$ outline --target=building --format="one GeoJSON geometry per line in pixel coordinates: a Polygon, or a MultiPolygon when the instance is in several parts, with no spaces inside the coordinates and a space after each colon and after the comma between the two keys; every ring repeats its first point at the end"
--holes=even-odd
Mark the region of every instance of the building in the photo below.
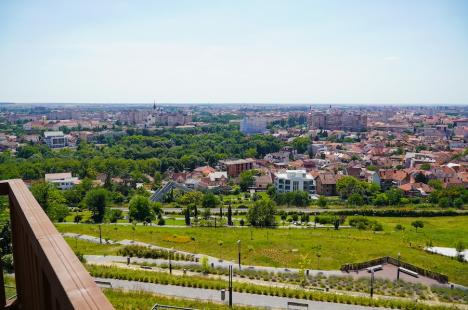
{"type": "Polygon", "coordinates": [[[412,168],[422,164],[433,164],[437,161],[433,158],[433,155],[428,153],[421,153],[407,152],[405,155],[405,167],[408,168],[412,168]]]}
{"type": "Polygon", "coordinates": [[[336,177],[334,174],[330,173],[324,173],[319,175],[316,179],[316,188],[317,194],[327,196],[332,196],[336,195],[336,177]]]}
{"type": "Polygon", "coordinates": [[[247,158],[249,159],[230,160],[220,161],[220,165],[221,165],[223,171],[227,171],[227,175],[230,177],[235,177],[239,176],[239,174],[245,171],[253,169],[255,160],[253,159],[247,158]]]}
{"type": "Polygon", "coordinates": [[[367,115],[357,112],[350,112],[338,110],[334,110],[326,113],[322,112],[312,112],[309,117],[309,125],[311,129],[335,130],[354,131],[363,131],[367,129],[367,115]]]}
{"type": "Polygon", "coordinates": [[[45,174],[45,181],[48,182],[55,184],[58,188],[62,190],[66,190],[70,189],[76,185],[80,183],[80,181],[78,177],[72,177],[72,174],[69,172],[65,173],[57,173],[45,174]]]}
{"type": "Polygon", "coordinates": [[[304,170],[286,170],[286,173],[275,173],[275,188],[278,193],[290,192],[299,191],[305,191],[310,195],[315,194],[316,191],[314,178],[304,170]]]}
{"type": "Polygon", "coordinates": [[[46,131],[48,132],[44,132],[44,142],[51,148],[62,148],[68,146],[68,140],[67,138],[62,131],[46,131]]]}
{"type": "Polygon", "coordinates": [[[241,120],[240,125],[240,131],[245,134],[255,134],[262,133],[266,132],[266,128],[267,124],[266,119],[261,117],[246,117],[241,120]]]}

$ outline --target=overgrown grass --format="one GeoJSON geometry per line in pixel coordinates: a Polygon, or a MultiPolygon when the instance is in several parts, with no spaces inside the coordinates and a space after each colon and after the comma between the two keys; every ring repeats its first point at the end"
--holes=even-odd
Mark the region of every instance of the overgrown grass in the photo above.
{"type": "MultiPolygon", "coordinates": [[[[146,310],[151,309],[153,305],[158,304],[182,307],[200,309],[206,309],[219,310],[230,309],[226,305],[208,302],[178,298],[165,297],[145,292],[129,292],[116,289],[105,289],[104,293],[116,310],[146,310]]],[[[234,306],[232,309],[253,310],[259,308],[234,306]]]]}
{"type": "MultiPolygon", "coordinates": [[[[307,269],[338,269],[345,263],[359,262],[383,256],[396,256],[399,252],[403,261],[437,272],[448,275],[450,281],[468,286],[468,264],[446,257],[425,252],[423,248],[429,243],[438,246],[454,247],[457,241],[465,240],[468,233],[468,216],[421,218],[425,223],[425,227],[416,231],[410,224],[417,218],[375,218],[385,227],[383,232],[362,231],[355,229],[262,229],[240,228],[167,228],[143,226],[137,226],[134,233],[131,226],[103,225],[103,237],[114,240],[133,239],[166,247],[197,253],[201,253],[235,261],[237,260],[237,240],[241,240],[242,264],[298,268],[304,263],[304,257],[308,257],[307,269]],[[394,231],[396,223],[405,226],[405,231],[394,231]],[[182,238],[188,242],[175,242],[182,238]],[[320,252],[320,259],[316,256],[320,252]]],[[[98,236],[98,226],[85,224],[73,225],[57,224],[58,229],[63,232],[72,232],[98,236]]],[[[87,254],[84,250],[80,251],[87,254]]]]}

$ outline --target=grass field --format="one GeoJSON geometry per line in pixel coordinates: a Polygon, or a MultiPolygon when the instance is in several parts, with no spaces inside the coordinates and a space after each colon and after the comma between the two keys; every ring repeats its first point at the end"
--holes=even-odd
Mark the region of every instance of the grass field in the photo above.
{"type": "MultiPolygon", "coordinates": [[[[458,241],[467,240],[468,230],[468,216],[421,218],[426,226],[416,232],[410,225],[416,218],[374,218],[384,226],[384,232],[361,231],[354,229],[329,230],[325,229],[261,229],[239,228],[169,228],[137,226],[134,235],[136,240],[193,252],[211,255],[225,259],[237,260],[237,240],[241,240],[242,264],[284,267],[299,267],[305,262],[308,269],[339,269],[342,264],[362,261],[383,256],[396,256],[400,252],[402,260],[449,276],[449,280],[461,284],[468,285],[468,264],[447,257],[426,253],[423,249],[429,241],[435,246],[454,247],[458,241]],[[402,231],[394,231],[395,224],[402,224],[406,229],[402,231]],[[319,259],[316,253],[320,253],[319,259]]],[[[103,225],[103,238],[109,238],[114,240],[133,239],[132,227],[119,225],[103,225]]],[[[73,232],[98,236],[98,227],[93,225],[65,225],[57,224],[58,229],[63,232],[73,232]]],[[[99,250],[93,245],[91,250],[95,254],[99,254],[99,250]]],[[[88,253],[82,248],[81,253],[88,253]]],[[[104,251],[109,250],[106,245],[104,251]]]]}
{"type": "Polygon", "coordinates": [[[118,249],[122,248],[122,245],[102,244],[98,244],[73,238],[64,238],[73,250],[75,252],[79,252],[84,254],[93,255],[117,255],[118,249]]]}
{"type": "MultiPolygon", "coordinates": [[[[225,305],[208,302],[184,299],[165,297],[143,292],[125,292],[121,290],[109,289],[105,289],[104,293],[109,300],[117,310],[147,310],[152,308],[156,304],[175,306],[182,307],[200,309],[209,309],[218,310],[229,309],[229,307],[225,305]]],[[[244,307],[239,307],[235,306],[231,309],[241,309],[245,310],[250,309],[256,309],[258,308],[244,307]]]]}

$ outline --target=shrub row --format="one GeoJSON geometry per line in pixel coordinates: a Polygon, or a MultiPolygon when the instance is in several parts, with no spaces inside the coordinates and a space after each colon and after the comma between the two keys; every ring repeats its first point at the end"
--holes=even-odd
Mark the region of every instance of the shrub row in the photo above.
{"type": "MultiPolygon", "coordinates": [[[[130,245],[118,250],[118,255],[129,257],[148,258],[158,259],[160,258],[164,259],[168,259],[171,252],[167,250],[163,249],[155,249],[150,247],[135,245],[130,245]]],[[[192,254],[185,254],[177,252],[173,252],[171,258],[171,259],[176,260],[192,261],[196,261],[196,257],[192,254]]]]}
{"type": "MultiPolygon", "coordinates": [[[[441,306],[431,306],[424,304],[407,301],[361,297],[329,293],[279,287],[257,285],[246,283],[233,282],[233,291],[262,295],[275,296],[329,302],[358,305],[377,307],[383,307],[395,309],[420,310],[440,310],[449,308],[441,306]]],[[[93,277],[110,278],[134,281],[154,283],[187,287],[219,290],[228,288],[226,281],[214,279],[208,279],[200,277],[177,276],[173,276],[166,273],[152,272],[148,272],[136,270],[121,269],[115,267],[88,265],[87,268],[93,277]]]]}

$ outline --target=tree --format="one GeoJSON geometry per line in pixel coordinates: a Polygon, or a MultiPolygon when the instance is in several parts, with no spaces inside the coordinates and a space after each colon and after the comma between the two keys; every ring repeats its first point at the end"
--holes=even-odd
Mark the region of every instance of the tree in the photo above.
{"type": "Polygon", "coordinates": [[[340,221],[339,218],[335,218],[334,221],[334,226],[335,230],[338,230],[340,225],[340,221]]]}
{"type": "Polygon", "coordinates": [[[86,195],[84,199],[84,204],[92,213],[91,217],[95,223],[102,223],[106,212],[106,210],[109,205],[109,192],[101,187],[97,189],[93,189],[89,191],[86,195]]]}
{"type": "Polygon", "coordinates": [[[118,220],[123,219],[123,214],[122,210],[118,209],[114,209],[110,211],[109,219],[111,223],[116,223],[118,220]]]}
{"type": "Polygon", "coordinates": [[[31,190],[33,195],[44,210],[52,221],[63,221],[70,211],[66,205],[66,200],[62,193],[54,184],[45,182],[37,182],[32,185],[31,190]]]}
{"type": "Polygon", "coordinates": [[[212,193],[210,192],[209,192],[205,194],[202,199],[202,206],[205,208],[216,208],[220,203],[220,201],[218,197],[212,193]]]}
{"type": "Polygon", "coordinates": [[[298,137],[294,139],[292,143],[293,147],[297,150],[298,153],[302,154],[306,152],[308,147],[311,142],[309,137],[298,137]]]}
{"type": "Polygon", "coordinates": [[[232,226],[233,225],[232,218],[232,211],[231,204],[228,205],[227,218],[227,222],[229,226],[232,226]]]}
{"type": "Polygon", "coordinates": [[[0,232],[0,255],[2,256],[13,253],[12,252],[11,227],[10,221],[7,220],[3,226],[0,232]]]}
{"type": "Polygon", "coordinates": [[[187,192],[181,196],[177,198],[177,202],[185,206],[198,203],[202,200],[203,196],[203,195],[201,192],[197,191],[190,191],[192,192],[187,192]]]}
{"type": "Polygon", "coordinates": [[[321,196],[319,197],[317,202],[319,207],[324,208],[327,206],[328,202],[328,200],[323,196],[321,196]]]}
{"type": "Polygon", "coordinates": [[[435,179],[431,179],[430,181],[429,179],[428,185],[432,187],[437,190],[441,190],[443,188],[443,184],[441,180],[435,179]]]}
{"type": "Polygon", "coordinates": [[[252,226],[261,227],[270,227],[276,225],[275,220],[276,207],[274,203],[271,199],[265,198],[255,202],[253,206],[249,209],[247,215],[247,219],[252,226]]]}
{"type": "Polygon", "coordinates": [[[155,218],[154,214],[151,208],[149,199],[147,197],[139,195],[135,195],[130,201],[129,206],[129,220],[135,220],[141,222],[145,221],[150,222],[155,218]]]}
{"type": "Polygon", "coordinates": [[[255,170],[249,170],[241,173],[239,177],[240,177],[240,180],[239,185],[241,189],[241,191],[247,191],[249,187],[251,187],[254,183],[254,176],[256,172],[255,170]]]}
{"type": "Polygon", "coordinates": [[[344,199],[348,198],[351,194],[356,193],[360,193],[361,191],[360,181],[355,178],[356,177],[348,176],[344,176],[336,181],[336,189],[340,196],[344,199]]]}
{"type": "Polygon", "coordinates": [[[399,205],[403,197],[403,193],[402,190],[398,189],[391,189],[386,192],[386,193],[388,200],[388,204],[391,205],[399,205]]]}
{"type": "Polygon", "coordinates": [[[428,163],[424,163],[422,164],[421,164],[420,168],[421,170],[425,170],[427,171],[431,169],[431,165],[428,163]]]}
{"type": "Polygon", "coordinates": [[[206,220],[210,219],[211,215],[211,209],[207,208],[206,208],[203,210],[203,214],[202,215],[205,220],[206,220]]]}
{"type": "Polygon", "coordinates": [[[415,180],[415,182],[419,183],[423,183],[427,184],[428,183],[428,179],[424,173],[420,172],[416,174],[414,178],[415,180]]]}
{"type": "Polygon", "coordinates": [[[465,260],[464,255],[465,246],[463,242],[462,241],[458,241],[456,245],[457,259],[462,262],[465,260]]]}
{"type": "Polygon", "coordinates": [[[190,226],[191,225],[190,208],[188,207],[186,207],[183,211],[186,226],[190,226]]]}
{"type": "Polygon", "coordinates": [[[413,221],[411,224],[414,228],[415,226],[415,228],[417,232],[418,228],[423,228],[424,226],[424,222],[420,220],[415,220],[417,221],[413,221]]]}
{"type": "Polygon", "coordinates": [[[377,194],[373,200],[373,203],[378,206],[381,206],[388,205],[388,196],[384,193],[379,193],[381,194],[377,194]]]}
{"type": "Polygon", "coordinates": [[[361,194],[357,193],[352,193],[348,198],[348,200],[347,200],[350,205],[359,206],[363,205],[364,203],[364,199],[361,194]]]}

